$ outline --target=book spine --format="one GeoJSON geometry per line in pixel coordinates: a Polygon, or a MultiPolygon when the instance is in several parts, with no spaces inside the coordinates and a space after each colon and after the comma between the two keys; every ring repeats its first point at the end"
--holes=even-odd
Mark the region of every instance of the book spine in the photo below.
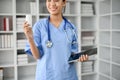
{"type": "Polygon", "coordinates": [[[11,30],[9,29],[10,27],[9,23],[9,19],[10,18],[6,17],[6,31],[7,31],[11,30]]]}
{"type": "Polygon", "coordinates": [[[6,48],[4,46],[4,35],[1,35],[2,41],[2,48],[6,48]]]}
{"type": "Polygon", "coordinates": [[[3,25],[4,27],[3,26],[5,32],[6,30],[6,16],[3,20],[3,25]]]}
{"type": "Polygon", "coordinates": [[[13,37],[14,39],[13,35],[10,35],[11,39],[10,37],[11,41],[10,39],[11,43],[11,48],[15,47],[14,46],[14,43],[13,39],[14,41],[13,37]]]}
{"type": "Polygon", "coordinates": [[[2,48],[2,38],[0,34],[0,48],[2,48]]]}

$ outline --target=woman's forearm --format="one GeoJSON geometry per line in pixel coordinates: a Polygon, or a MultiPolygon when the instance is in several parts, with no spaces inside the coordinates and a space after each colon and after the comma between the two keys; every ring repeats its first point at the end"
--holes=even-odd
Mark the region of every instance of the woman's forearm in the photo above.
{"type": "Polygon", "coordinates": [[[40,57],[39,51],[35,44],[33,39],[29,39],[28,42],[29,40],[30,47],[32,54],[35,59],[39,59],[40,57]]]}

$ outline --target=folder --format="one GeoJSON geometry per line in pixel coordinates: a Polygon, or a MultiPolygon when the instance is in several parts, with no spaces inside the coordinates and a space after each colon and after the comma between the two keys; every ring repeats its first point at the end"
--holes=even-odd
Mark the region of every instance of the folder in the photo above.
{"type": "Polygon", "coordinates": [[[76,61],[80,58],[78,57],[81,57],[81,55],[88,55],[88,56],[97,54],[97,48],[93,48],[80,52],[73,54],[72,53],[68,61],[69,63],[74,62],[78,62],[76,61]]]}

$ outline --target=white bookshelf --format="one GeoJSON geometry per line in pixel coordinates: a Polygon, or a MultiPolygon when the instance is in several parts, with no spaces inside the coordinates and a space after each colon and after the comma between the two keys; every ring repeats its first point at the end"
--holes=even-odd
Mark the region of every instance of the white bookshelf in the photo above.
{"type": "MultiPolygon", "coordinates": [[[[81,50],[85,50],[95,47],[97,47],[97,24],[96,26],[97,20],[97,12],[96,7],[97,9],[96,2],[98,1],[92,0],[81,0],[81,16],[80,14],[81,18],[81,30],[80,28],[81,36],[81,50]],[[91,12],[93,13],[88,13],[90,12],[93,11],[91,12]],[[92,6],[91,8],[89,7],[92,6]],[[92,10],[91,9],[92,7],[92,10]]],[[[84,71],[84,67],[86,67],[86,68],[85,72],[81,72],[81,80],[97,80],[97,72],[96,68],[97,66],[96,62],[97,62],[96,56],[94,57],[91,58],[93,59],[88,59],[90,60],[86,62],[92,62],[92,65],[89,64],[83,67],[82,67],[84,62],[81,63],[81,70],[84,71]],[[87,71],[86,73],[87,67],[89,67],[88,72],[87,71]],[[91,70],[92,67],[92,72],[91,70]]]]}
{"type": "MultiPolygon", "coordinates": [[[[25,18],[26,14],[31,14],[32,15],[32,24],[33,24],[40,19],[45,17],[48,17],[49,15],[47,11],[45,6],[45,0],[0,0],[0,23],[3,21],[1,19],[3,19],[4,17],[8,17],[11,18],[12,24],[10,25],[13,28],[10,31],[5,31],[0,28],[0,35],[5,35],[5,34],[13,35],[13,37],[12,37],[13,41],[12,41],[14,44],[13,44],[13,47],[10,47],[10,48],[0,48],[0,67],[4,68],[5,71],[4,78],[5,80],[34,80],[35,78],[36,61],[31,56],[28,56],[28,63],[27,64],[19,64],[17,63],[17,56],[19,51],[23,51],[24,50],[24,45],[22,45],[22,47],[17,47],[18,46],[18,44],[16,44],[19,40],[24,40],[25,39],[25,35],[24,35],[22,28],[18,28],[18,22],[17,21],[18,18],[25,18]],[[35,13],[31,13],[30,8],[30,2],[34,2],[37,10],[36,11],[35,13]]],[[[69,7],[68,7],[70,10],[68,10],[66,8],[67,12],[66,12],[63,15],[68,18],[72,23],[75,24],[78,30],[78,41],[80,45],[79,45],[79,51],[91,48],[93,47],[96,47],[98,44],[97,44],[97,36],[99,35],[97,34],[98,28],[97,28],[97,13],[96,12],[98,11],[96,9],[97,9],[96,2],[97,2],[97,0],[67,0],[69,7]],[[81,14],[82,10],[82,3],[89,4],[89,6],[93,6],[90,8],[90,12],[92,11],[91,8],[93,8],[94,7],[94,11],[93,14],[90,13],[89,14],[86,11],[82,11],[85,12],[85,14],[81,14]],[[82,37],[87,37],[87,36],[94,37],[94,40],[92,40],[92,44],[82,44],[82,37]]],[[[110,44],[109,39],[111,39],[111,33],[114,33],[112,35],[119,35],[120,34],[118,28],[120,29],[118,26],[116,26],[114,27],[113,31],[111,30],[111,27],[109,27],[111,20],[108,19],[111,19],[111,15],[114,18],[114,20],[116,20],[116,15],[117,17],[120,17],[119,13],[116,10],[115,11],[113,11],[113,14],[111,14],[109,8],[110,4],[107,4],[107,6],[106,9],[104,8],[106,10],[102,11],[103,10],[102,8],[100,9],[102,11],[100,15],[101,16],[101,22],[100,25],[103,25],[104,21],[107,21],[104,26],[101,27],[100,30],[102,34],[100,34],[100,38],[104,38],[103,36],[107,36],[105,39],[101,39],[101,42],[100,43],[103,46],[101,49],[103,49],[104,48],[104,46],[111,46],[111,47],[106,47],[108,51],[106,51],[104,50],[101,52],[109,52],[109,49],[111,49],[112,46],[114,46],[113,49],[115,48],[116,50],[112,50],[113,52],[117,52],[119,49],[120,46],[117,45],[117,44],[120,44],[118,42],[112,42],[113,45],[110,44]],[[105,30],[104,30],[104,27],[105,27],[105,30]],[[104,42],[103,40],[105,40],[104,42]],[[104,43],[106,43],[105,45],[104,43]],[[117,49],[116,47],[118,47],[117,49]],[[107,8],[107,11],[106,11],[107,8]]],[[[79,80],[97,80],[97,70],[96,70],[97,67],[97,59],[91,59],[90,61],[93,62],[93,71],[92,72],[82,73],[81,66],[82,66],[82,63],[81,62],[75,63],[78,76],[79,80]]],[[[113,61],[114,63],[119,64],[116,60],[115,61],[113,56],[113,61]]],[[[120,25],[116,22],[113,21],[113,23],[111,24],[120,25]]],[[[109,61],[109,59],[111,58],[111,54],[110,57],[107,56],[107,59],[109,61]]],[[[109,3],[110,0],[105,0],[106,1],[106,3],[109,3]]],[[[105,57],[101,55],[101,57],[103,60],[105,57]]],[[[22,27],[22,23],[19,23],[19,26],[21,26],[22,27]]],[[[101,6],[104,7],[105,3],[101,6]]],[[[115,65],[110,63],[109,63],[110,65],[115,65]]],[[[113,39],[114,41],[116,41],[116,39],[113,39]]],[[[117,68],[116,66],[114,67],[113,68],[117,68]]],[[[2,26],[2,24],[0,24],[0,26],[2,26]]],[[[119,55],[119,54],[116,54],[116,55],[119,55]]],[[[118,18],[118,20],[120,19],[118,18]]],[[[120,40],[119,38],[118,40],[120,40]]],[[[116,37],[113,37],[116,38],[116,37]]]]}
{"type": "Polygon", "coordinates": [[[119,72],[120,68],[119,70],[120,65],[119,61],[120,53],[119,55],[120,47],[119,49],[120,45],[119,40],[120,31],[119,28],[120,30],[119,24],[120,16],[119,18],[120,14],[120,8],[119,10],[120,6],[120,1],[118,0],[99,0],[99,52],[98,50],[99,56],[98,54],[99,58],[99,69],[98,67],[99,71],[98,71],[99,73],[98,80],[119,80],[120,78],[118,74],[120,74],[119,72]]]}

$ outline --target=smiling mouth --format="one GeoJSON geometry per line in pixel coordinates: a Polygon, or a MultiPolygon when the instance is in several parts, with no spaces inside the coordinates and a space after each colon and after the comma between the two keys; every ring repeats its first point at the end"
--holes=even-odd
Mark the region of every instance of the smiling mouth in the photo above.
{"type": "Polygon", "coordinates": [[[51,11],[55,11],[57,8],[50,8],[51,11]]]}

